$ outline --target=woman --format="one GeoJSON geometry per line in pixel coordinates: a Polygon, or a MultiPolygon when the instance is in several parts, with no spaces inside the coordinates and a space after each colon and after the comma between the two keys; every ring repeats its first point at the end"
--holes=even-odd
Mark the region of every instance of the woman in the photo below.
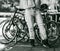
{"type": "Polygon", "coordinates": [[[35,16],[37,24],[38,24],[39,30],[39,31],[41,38],[43,41],[42,41],[44,45],[48,45],[49,46],[47,38],[46,31],[44,27],[42,18],[40,10],[39,11],[41,2],[40,0],[20,0],[20,8],[25,9],[25,19],[27,23],[29,31],[30,39],[31,45],[34,46],[35,46],[34,41],[35,37],[34,37],[33,24],[34,24],[32,20],[33,18],[33,16],[35,16]],[[35,9],[34,10],[34,8],[35,8],[35,9]]]}

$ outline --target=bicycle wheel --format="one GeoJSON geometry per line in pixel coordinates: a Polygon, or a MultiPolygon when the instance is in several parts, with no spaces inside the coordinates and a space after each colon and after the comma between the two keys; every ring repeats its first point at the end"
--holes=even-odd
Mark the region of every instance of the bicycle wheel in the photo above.
{"type": "Polygon", "coordinates": [[[42,45],[42,40],[40,36],[39,31],[38,25],[37,24],[34,28],[35,36],[36,42],[41,45],[42,45]]]}
{"type": "Polygon", "coordinates": [[[58,33],[59,35],[59,29],[58,31],[57,23],[55,21],[51,21],[47,23],[47,30],[48,42],[51,46],[54,46],[59,38],[58,33]]]}
{"type": "Polygon", "coordinates": [[[19,32],[18,35],[18,36],[20,40],[20,42],[24,43],[28,41],[29,39],[29,34],[27,29],[28,29],[26,25],[27,24],[22,24],[23,28],[23,29],[18,28],[21,29],[17,32],[19,32]]]}
{"type": "Polygon", "coordinates": [[[16,26],[15,27],[12,23],[11,25],[9,20],[7,20],[3,26],[2,31],[3,36],[6,40],[7,41],[2,43],[9,43],[14,40],[14,39],[16,36],[17,31],[16,26]]]}

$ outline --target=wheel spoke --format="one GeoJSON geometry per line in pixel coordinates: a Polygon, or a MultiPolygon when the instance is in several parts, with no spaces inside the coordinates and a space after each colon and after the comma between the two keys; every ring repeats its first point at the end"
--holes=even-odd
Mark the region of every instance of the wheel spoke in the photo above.
{"type": "Polygon", "coordinates": [[[59,36],[56,34],[58,34],[57,30],[58,32],[58,28],[56,22],[52,21],[48,22],[49,25],[48,26],[48,40],[49,44],[54,45],[55,45],[55,44],[57,41],[59,36]]]}

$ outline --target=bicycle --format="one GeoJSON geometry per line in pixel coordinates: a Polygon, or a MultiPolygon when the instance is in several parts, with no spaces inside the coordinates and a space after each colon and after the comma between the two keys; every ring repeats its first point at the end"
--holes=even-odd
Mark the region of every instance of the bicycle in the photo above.
{"type": "MultiPolygon", "coordinates": [[[[5,24],[3,25],[3,28],[2,28],[2,33],[4,37],[6,39],[6,42],[3,42],[4,44],[9,44],[9,43],[14,42],[14,41],[17,42],[17,41],[26,42],[29,41],[29,31],[28,31],[28,27],[25,20],[25,21],[24,14],[19,11],[24,11],[24,9],[19,9],[15,7],[16,10],[15,10],[14,16],[9,20],[6,21],[5,24]],[[20,14],[20,16],[16,16],[16,13],[20,14]],[[12,30],[9,29],[11,28],[12,25],[13,28],[12,28],[12,30]],[[6,34],[7,33],[7,34],[6,34]],[[18,39],[18,40],[17,40],[18,39]]],[[[49,21],[47,22],[47,18],[46,18],[46,15],[47,13],[44,13],[45,23],[44,26],[45,26],[46,30],[49,39],[48,40],[51,41],[52,39],[50,39],[50,37],[54,37],[54,36],[51,36],[52,35],[52,33],[50,35],[48,31],[52,32],[52,31],[50,31],[50,30],[52,30],[52,28],[55,27],[53,26],[52,27],[50,26],[52,24],[53,25],[54,22],[54,25],[56,26],[57,29],[57,25],[55,21],[49,21]],[[51,23],[51,22],[53,22],[51,23]],[[51,28],[51,29],[50,28],[51,28]],[[50,30],[49,29],[50,29],[50,30]]],[[[36,38],[36,40],[38,43],[42,44],[42,39],[40,38],[40,35],[39,35],[39,29],[37,23],[35,22],[35,19],[34,19],[34,32],[35,32],[35,38],[36,38]]],[[[55,40],[57,40],[58,39],[58,37],[57,38],[55,37],[54,40],[52,41],[53,42],[55,43],[56,42],[55,40]],[[55,38],[56,38],[56,39],[55,38]],[[55,41],[55,42],[54,41],[55,41]]],[[[49,43],[50,43],[50,42],[49,43]]]]}
{"type": "MultiPolygon", "coordinates": [[[[25,42],[29,40],[29,36],[28,32],[29,34],[28,29],[24,16],[24,14],[17,11],[24,11],[24,9],[17,9],[15,6],[15,10],[16,9],[13,17],[9,20],[7,20],[3,26],[2,31],[3,36],[6,40],[6,42],[2,42],[2,43],[7,44],[13,42],[16,37],[18,37],[19,40],[18,41],[20,40],[20,41],[25,42]],[[15,15],[17,14],[15,13],[21,14],[19,17],[15,15]],[[12,30],[9,29],[13,28],[12,29],[12,30]],[[23,27],[18,27],[21,26],[23,27]],[[23,19],[23,20],[22,21],[22,19],[23,19]],[[18,24],[19,24],[19,25],[18,26],[18,24]],[[25,40],[25,38],[26,38],[26,39],[25,40]]],[[[16,41],[16,42],[17,42],[17,41],[16,41]]]]}

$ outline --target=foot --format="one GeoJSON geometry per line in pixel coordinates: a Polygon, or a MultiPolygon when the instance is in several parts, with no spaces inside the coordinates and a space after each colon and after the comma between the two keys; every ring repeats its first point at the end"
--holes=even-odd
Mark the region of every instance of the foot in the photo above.
{"type": "Polygon", "coordinates": [[[44,44],[41,46],[46,47],[48,47],[44,44]]]}
{"type": "Polygon", "coordinates": [[[34,48],[35,46],[35,40],[34,39],[30,39],[30,43],[34,48]]]}
{"type": "Polygon", "coordinates": [[[51,48],[51,46],[48,42],[48,40],[43,40],[42,42],[44,47],[48,47],[51,48]]]}

